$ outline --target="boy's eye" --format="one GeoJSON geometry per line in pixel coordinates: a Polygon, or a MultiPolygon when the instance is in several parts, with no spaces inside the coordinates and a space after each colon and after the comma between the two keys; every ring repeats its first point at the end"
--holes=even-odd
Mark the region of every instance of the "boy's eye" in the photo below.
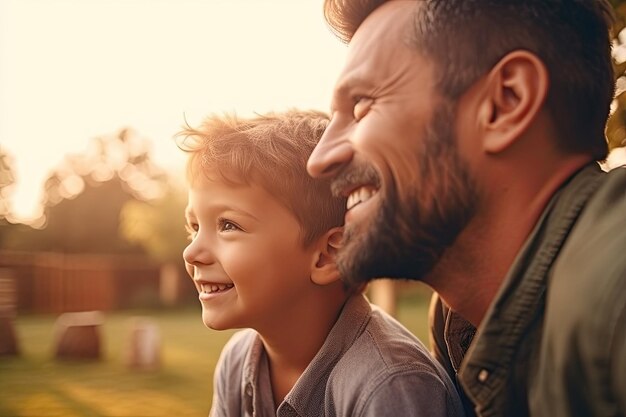
{"type": "Polygon", "coordinates": [[[188,234],[188,238],[190,241],[194,239],[199,229],[199,228],[198,224],[193,223],[191,224],[186,224],[185,227],[187,234],[188,234]]]}
{"type": "Polygon", "coordinates": [[[221,232],[228,232],[242,230],[237,224],[232,221],[223,218],[219,218],[218,221],[218,230],[221,232]]]}
{"type": "Polygon", "coordinates": [[[354,103],[353,116],[356,121],[360,121],[369,111],[373,103],[373,99],[368,97],[356,97],[354,103]]]}

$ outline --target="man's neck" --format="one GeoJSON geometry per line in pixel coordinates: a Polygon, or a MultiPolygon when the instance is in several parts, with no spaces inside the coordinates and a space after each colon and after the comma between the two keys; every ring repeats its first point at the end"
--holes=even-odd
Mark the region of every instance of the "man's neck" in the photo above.
{"type": "Polygon", "coordinates": [[[586,156],[565,161],[552,175],[534,183],[525,179],[500,189],[500,193],[487,201],[487,203],[456,240],[455,244],[446,251],[436,267],[425,281],[436,291],[449,306],[476,327],[480,325],[522,247],[539,220],[543,212],[551,199],[566,180],[589,161],[586,156]]]}

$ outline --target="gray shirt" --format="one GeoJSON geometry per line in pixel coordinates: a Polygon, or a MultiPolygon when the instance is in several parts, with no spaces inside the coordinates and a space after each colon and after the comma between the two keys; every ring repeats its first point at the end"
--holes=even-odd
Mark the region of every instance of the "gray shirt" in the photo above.
{"type": "Polygon", "coordinates": [[[210,417],[256,416],[374,416],[378,417],[421,416],[463,416],[463,410],[454,386],[442,367],[435,362],[423,344],[395,319],[369,303],[361,294],[349,299],[323,345],[282,403],[276,408],[273,401],[267,358],[263,344],[258,334],[252,330],[244,330],[234,335],[224,348],[215,371],[213,404],[210,417]]]}

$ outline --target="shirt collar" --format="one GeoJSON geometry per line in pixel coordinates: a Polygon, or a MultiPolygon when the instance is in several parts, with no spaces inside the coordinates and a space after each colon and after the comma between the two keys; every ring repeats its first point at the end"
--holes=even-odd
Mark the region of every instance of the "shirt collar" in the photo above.
{"type": "Polygon", "coordinates": [[[470,323],[457,313],[452,310],[448,310],[448,313],[445,319],[444,338],[450,361],[455,373],[459,371],[464,357],[476,333],[476,328],[470,323]]]}
{"type": "Polygon", "coordinates": [[[242,384],[241,391],[243,395],[243,407],[247,416],[259,416],[274,415],[275,409],[272,390],[271,391],[269,368],[266,353],[261,339],[259,335],[255,334],[252,344],[244,360],[242,384]]]}
{"type": "Polygon", "coordinates": [[[363,295],[359,294],[351,297],[347,300],[336,322],[319,351],[300,377],[279,408],[279,415],[282,408],[287,406],[301,416],[319,415],[325,401],[327,382],[332,371],[337,363],[363,331],[371,316],[371,308],[369,303],[363,295]]]}

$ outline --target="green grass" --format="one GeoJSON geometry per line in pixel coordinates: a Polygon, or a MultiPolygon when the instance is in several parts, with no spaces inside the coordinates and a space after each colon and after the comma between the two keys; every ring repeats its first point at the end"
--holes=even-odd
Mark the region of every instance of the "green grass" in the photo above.
{"type": "Polygon", "coordinates": [[[404,292],[399,297],[398,301],[396,318],[402,323],[428,347],[428,337],[429,332],[428,325],[428,312],[432,291],[421,284],[407,283],[404,288],[404,292]]]}
{"type": "MultiPolygon", "coordinates": [[[[56,316],[19,316],[15,321],[21,352],[20,357],[0,357],[0,417],[66,417],[109,416],[130,417],[159,416],[206,416],[210,407],[212,388],[212,372],[222,347],[233,332],[217,332],[204,328],[200,318],[200,307],[173,310],[133,311],[106,313],[103,328],[103,359],[99,361],[61,362],[53,360],[53,327],[56,316]],[[130,318],[137,315],[149,316],[158,323],[162,341],[162,365],[159,371],[131,371],[125,367],[123,355],[130,318]]],[[[426,316],[428,300],[423,290],[404,295],[398,304],[398,318],[427,344],[426,316]]]]}

